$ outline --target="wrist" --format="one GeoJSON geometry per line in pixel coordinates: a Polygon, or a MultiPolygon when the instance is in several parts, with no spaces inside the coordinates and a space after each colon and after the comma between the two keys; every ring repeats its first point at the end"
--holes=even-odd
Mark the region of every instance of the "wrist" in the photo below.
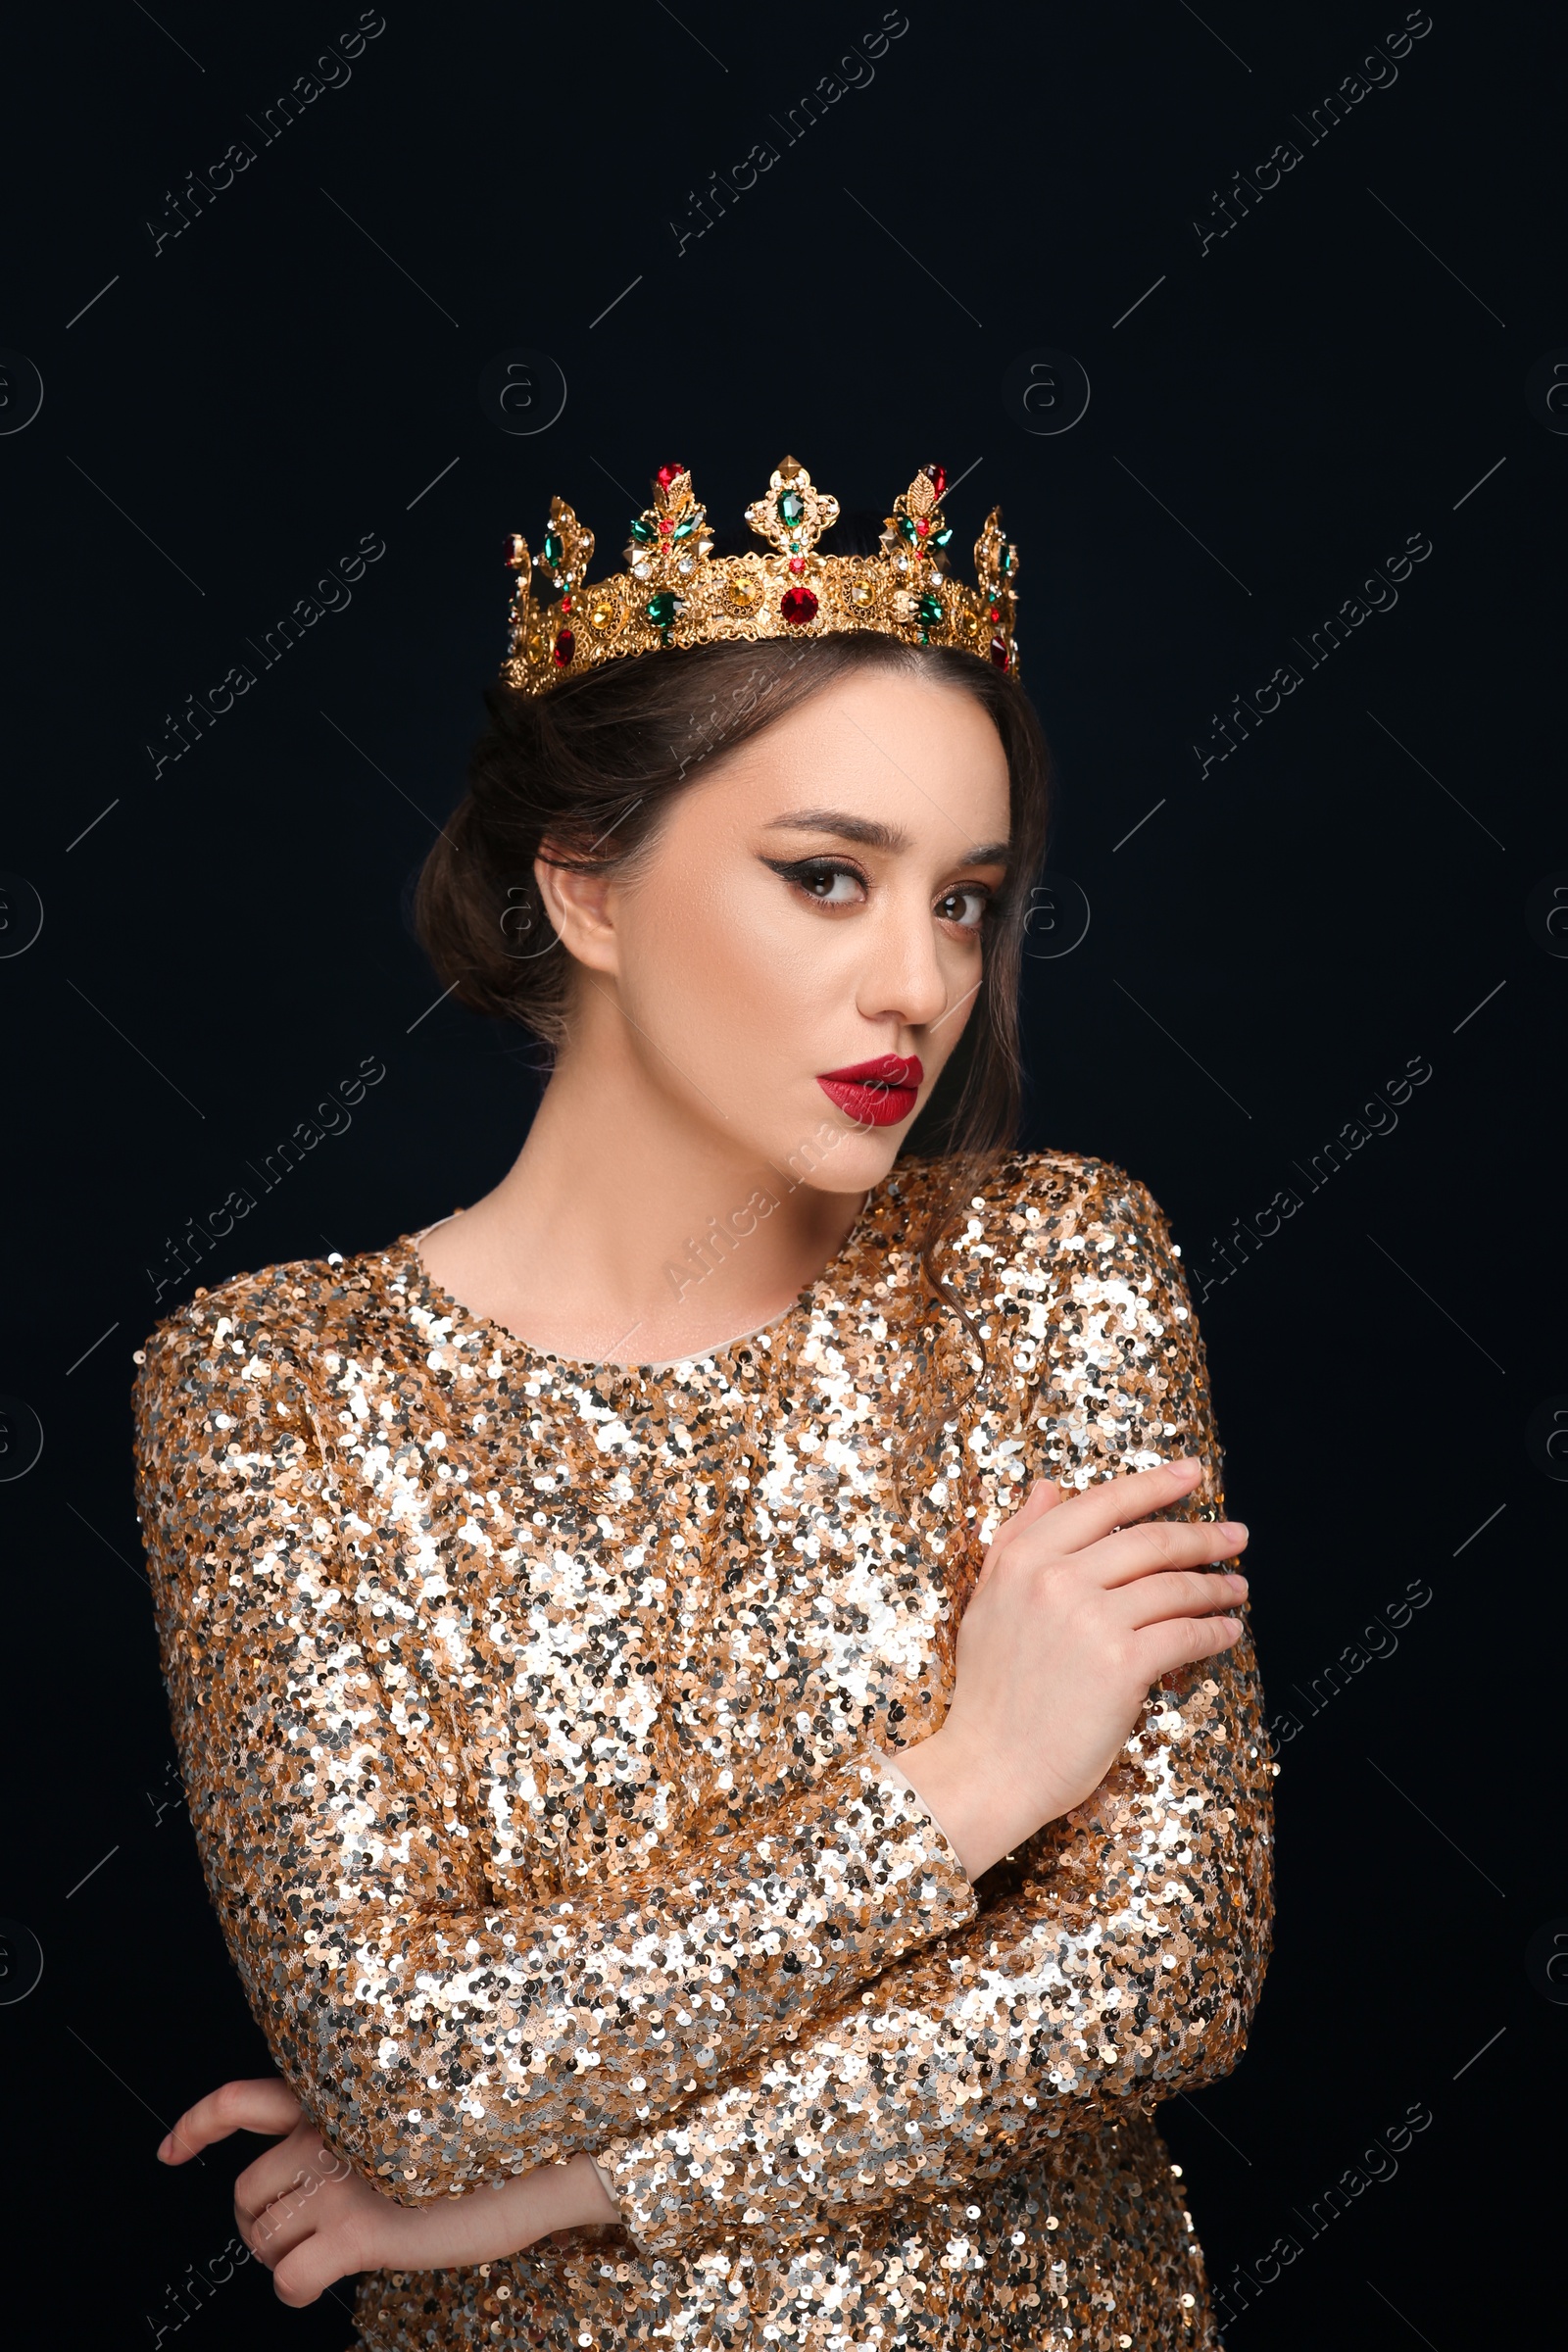
{"type": "Polygon", "coordinates": [[[595,2159],[587,2158],[587,2162],[597,2182],[604,2211],[593,2218],[608,2221],[618,2221],[622,2218],[619,2199],[612,2178],[605,2166],[595,2159]]]}
{"type": "Polygon", "coordinates": [[[620,2220],[619,2208],[599,2165],[582,2153],[564,2164],[546,2164],[503,2183],[496,2192],[501,2209],[497,2217],[497,2235],[508,2242],[495,2248],[496,2255],[519,2252],[556,2231],[620,2220]]]}
{"type": "Polygon", "coordinates": [[[601,2224],[620,2220],[619,2207],[605,2172],[590,2156],[580,2153],[564,2166],[551,2168],[559,2174],[559,2218],[550,2225],[553,2230],[601,2224]]]}
{"type": "Polygon", "coordinates": [[[1005,1806],[998,1801],[994,1761],[975,1754],[951,1721],[925,1740],[899,1751],[892,1759],[954,1849],[968,1879],[975,1881],[1017,1842],[1020,1835],[1005,1806]]]}

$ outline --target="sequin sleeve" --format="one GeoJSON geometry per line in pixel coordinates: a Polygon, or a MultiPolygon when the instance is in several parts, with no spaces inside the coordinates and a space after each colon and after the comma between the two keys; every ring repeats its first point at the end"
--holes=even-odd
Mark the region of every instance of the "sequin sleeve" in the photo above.
{"type": "MultiPolygon", "coordinates": [[[[1269,1925],[1269,1777],[1253,1653],[1247,1638],[1232,1651],[1153,1690],[1120,1761],[1092,1798],[982,1882],[982,1912],[967,1927],[892,1967],[830,2017],[685,2112],[601,2152],[637,2239],[655,2253],[742,2228],[786,2237],[914,2197],[951,2194],[1009,2171],[1041,2140],[1211,2079],[1236,2063],[1261,1981],[1269,1925]]],[[[980,1408],[965,1431],[987,1535],[1040,1474],[1078,1487],[1191,1450],[1204,1461],[1202,1485],[1172,1516],[1222,1516],[1221,1466],[1201,1344],[1164,1220],[1146,1191],[1109,1165],[1090,1162],[1087,1181],[1067,1190],[1028,1177],[1001,1199],[978,1200],[956,1251],[956,1276],[997,1359],[980,1408]]]]}
{"type": "Polygon", "coordinates": [[[377,1582],[376,1536],[339,1477],[316,1342],[290,1328],[284,1296],[259,1277],[194,1303],[151,1341],[137,1396],[140,1500],[178,1745],[209,1886],[249,1998],[279,2068],[336,2149],[404,2202],[594,2147],[645,2111],[663,2112],[831,2009],[883,1965],[974,1916],[975,1892],[930,1816],[862,1747],[805,1788],[759,1789],[743,1825],[697,1838],[674,1826],[648,1866],[562,1900],[523,1903],[486,1879],[484,1823],[462,1765],[463,1676],[442,1652],[441,1574],[428,1544],[424,1599],[377,1582]]]}

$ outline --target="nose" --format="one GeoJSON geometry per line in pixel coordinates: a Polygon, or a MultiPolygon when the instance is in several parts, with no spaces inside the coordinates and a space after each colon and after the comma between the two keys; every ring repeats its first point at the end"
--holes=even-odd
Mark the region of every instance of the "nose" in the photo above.
{"type": "Polygon", "coordinates": [[[866,954],[857,992],[857,1007],[868,1021],[914,1029],[929,1027],[949,1009],[950,994],[930,906],[922,893],[885,892],[875,919],[864,927],[866,954]]]}

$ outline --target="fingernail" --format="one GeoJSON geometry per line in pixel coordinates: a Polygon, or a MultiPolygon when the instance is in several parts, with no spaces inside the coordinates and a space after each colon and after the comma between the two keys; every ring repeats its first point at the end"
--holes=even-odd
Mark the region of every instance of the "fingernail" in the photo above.
{"type": "Polygon", "coordinates": [[[162,2162],[168,2162],[172,2146],[172,2133],[168,2133],[160,2144],[157,2153],[158,2160],[162,2162]]]}
{"type": "Polygon", "coordinates": [[[1235,1591],[1244,1595],[1250,1591],[1249,1581],[1245,1576],[1232,1572],[1228,1579],[1235,1591]]]}
{"type": "Polygon", "coordinates": [[[1245,1523],[1226,1521],[1220,1524],[1218,1531],[1221,1536],[1227,1540],[1235,1541],[1247,1538],[1249,1531],[1245,1523]]]}
{"type": "Polygon", "coordinates": [[[1200,1464],[1197,1456],[1183,1455],[1172,1464],[1173,1469],[1184,1474],[1200,1469],[1200,1464]]]}

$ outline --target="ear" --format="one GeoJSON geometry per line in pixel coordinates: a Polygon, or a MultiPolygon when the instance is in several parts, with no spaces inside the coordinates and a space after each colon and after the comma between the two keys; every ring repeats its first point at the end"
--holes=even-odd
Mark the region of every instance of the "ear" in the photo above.
{"type": "Polygon", "coordinates": [[[568,955],[591,969],[613,973],[618,967],[617,943],[613,919],[612,875],[607,871],[582,872],[551,862],[544,854],[534,860],[534,875],[546,912],[568,955]]]}

